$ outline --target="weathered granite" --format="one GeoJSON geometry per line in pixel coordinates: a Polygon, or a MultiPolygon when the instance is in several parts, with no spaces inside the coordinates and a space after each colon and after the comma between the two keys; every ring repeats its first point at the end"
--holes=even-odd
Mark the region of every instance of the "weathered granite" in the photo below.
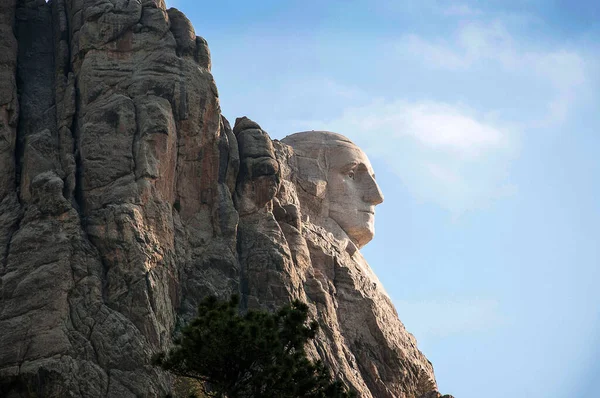
{"type": "Polygon", "coordinates": [[[197,301],[211,292],[225,297],[237,289],[236,227],[238,218],[231,197],[236,164],[237,145],[229,145],[233,135],[221,118],[215,83],[211,75],[205,41],[196,38],[190,23],[181,13],[171,22],[163,1],[40,0],[2,5],[2,31],[12,35],[2,35],[1,135],[0,160],[2,165],[0,234],[2,259],[0,274],[0,374],[6,382],[1,393],[73,396],[163,396],[170,391],[171,379],[148,363],[152,353],[168,347],[179,314],[192,315],[197,301]],[[178,50],[185,35],[193,36],[198,50],[190,54],[178,50]]]}
{"type": "Polygon", "coordinates": [[[297,269],[302,270],[305,296],[321,326],[322,331],[315,345],[318,353],[336,372],[365,397],[415,397],[436,389],[434,374],[430,363],[417,348],[415,338],[406,331],[381,284],[357,249],[365,245],[374,236],[374,207],[384,199],[375,181],[372,168],[365,154],[347,138],[335,133],[310,131],[289,136],[276,145],[280,164],[285,164],[283,180],[287,182],[276,198],[278,206],[286,212],[276,212],[292,251],[297,254],[294,258],[297,269]]]}
{"type": "Polygon", "coordinates": [[[364,397],[416,397],[437,392],[432,367],[416,347],[415,339],[406,332],[383,288],[358,251],[373,235],[373,207],[383,200],[365,155],[342,136],[337,136],[346,151],[338,165],[317,168],[314,175],[304,166],[307,158],[320,159],[303,147],[308,133],[273,142],[255,121],[239,118],[233,129],[221,113],[206,40],[197,37],[189,20],[176,9],[165,10],[164,0],[5,0],[0,5],[0,397],[166,397],[173,385],[170,376],[148,364],[152,353],[167,349],[177,328],[194,314],[197,302],[210,293],[225,298],[234,292],[241,293],[243,308],[275,308],[297,297],[307,302],[322,328],[309,353],[323,360],[364,397]],[[343,179],[334,183],[332,172],[350,174],[343,160],[349,156],[361,160],[351,172],[365,178],[355,202],[348,201],[343,179]]]}

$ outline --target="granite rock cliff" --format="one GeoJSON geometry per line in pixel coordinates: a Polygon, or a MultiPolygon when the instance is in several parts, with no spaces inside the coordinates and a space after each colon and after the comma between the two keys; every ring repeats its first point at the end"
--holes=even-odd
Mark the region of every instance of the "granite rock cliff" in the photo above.
{"type": "Polygon", "coordinates": [[[310,350],[364,397],[438,397],[432,366],[416,347],[415,339],[404,328],[383,288],[360,254],[323,227],[312,222],[302,200],[305,190],[299,180],[300,168],[292,145],[270,139],[257,123],[243,117],[232,128],[221,113],[206,40],[197,37],[189,20],[177,9],[166,10],[164,0],[3,0],[0,4],[0,380],[0,395],[11,397],[155,397],[170,394],[172,378],[148,364],[152,353],[167,349],[177,327],[194,315],[197,302],[210,293],[224,298],[241,292],[243,307],[273,309],[297,297],[307,302],[322,329],[310,350]]]}

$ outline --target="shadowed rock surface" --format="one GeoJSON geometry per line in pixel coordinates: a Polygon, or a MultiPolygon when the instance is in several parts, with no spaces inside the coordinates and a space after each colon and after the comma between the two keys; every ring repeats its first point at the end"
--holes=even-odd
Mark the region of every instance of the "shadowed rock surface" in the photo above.
{"type": "Polygon", "coordinates": [[[241,292],[243,307],[273,309],[298,297],[308,303],[322,330],[309,352],[324,361],[363,397],[437,397],[433,369],[404,328],[383,288],[360,254],[338,231],[326,230],[313,216],[300,184],[307,184],[292,146],[270,139],[257,123],[239,118],[233,130],[221,113],[206,40],[197,37],[189,20],[176,9],[165,10],[164,0],[3,0],[0,4],[0,381],[0,397],[155,397],[170,394],[172,378],[149,364],[151,354],[167,349],[177,328],[194,315],[198,301],[211,293],[223,298],[241,292]]]}

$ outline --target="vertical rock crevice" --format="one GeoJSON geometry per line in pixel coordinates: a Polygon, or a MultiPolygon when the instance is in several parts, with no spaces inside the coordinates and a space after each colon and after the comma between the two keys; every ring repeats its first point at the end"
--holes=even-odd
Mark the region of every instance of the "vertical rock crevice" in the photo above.
{"type": "MultiPolygon", "coordinates": [[[[17,194],[18,180],[16,175],[18,154],[17,145],[17,132],[19,117],[19,105],[16,79],[18,52],[18,43],[16,37],[16,0],[7,0],[0,3],[0,171],[0,278],[6,271],[12,238],[20,223],[22,216],[21,208],[17,194]]],[[[0,279],[0,292],[2,289],[2,279],[0,279]]]]}
{"type": "Polygon", "coordinates": [[[16,80],[20,106],[16,145],[16,177],[19,182],[19,199],[27,204],[30,200],[30,184],[37,174],[49,170],[56,170],[55,148],[56,140],[55,66],[53,22],[51,5],[41,0],[21,0],[17,2],[15,27],[18,44],[18,51],[16,80]]]}

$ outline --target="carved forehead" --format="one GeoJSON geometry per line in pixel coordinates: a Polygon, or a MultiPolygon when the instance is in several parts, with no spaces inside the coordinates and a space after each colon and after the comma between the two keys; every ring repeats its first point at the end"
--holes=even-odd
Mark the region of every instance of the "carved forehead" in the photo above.
{"type": "Polygon", "coordinates": [[[326,160],[329,170],[343,170],[347,169],[351,166],[355,166],[362,165],[372,174],[372,167],[365,153],[359,148],[352,144],[340,143],[330,146],[326,150],[326,160]]]}
{"type": "Polygon", "coordinates": [[[372,170],[369,160],[362,150],[348,138],[340,134],[324,131],[309,131],[292,134],[281,141],[294,148],[296,154],[300,156],[315,159],[327,166],[327,169],[342,169],[353,163],[364,164],[370,173],[372,170]]]}
{"type": "Polygon", "coordinates": [[[356,145],[349,139],[341,134],[325,131],[307,131],[293,134],[286,137],[281,141],[286,144],[292,146],[294,149],[309,153],[316,152],[324,148],[344,144],[356,147],[356,145]]]}

